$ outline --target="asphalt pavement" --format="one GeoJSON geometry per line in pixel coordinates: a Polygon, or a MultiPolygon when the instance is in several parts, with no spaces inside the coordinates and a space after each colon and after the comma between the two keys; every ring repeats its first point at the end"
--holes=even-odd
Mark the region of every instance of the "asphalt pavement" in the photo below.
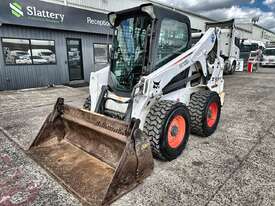
{"type": "MultiPolygon", "coordinates": [[[[188,143],[188,147],[178,159],[170,162],[162,162],[155,160],[155,168],[153,174],[135,189],[115,202],[113,206],[154,205],[224,205],[275,205],[275,68],[260,68],[259,72],[250,74],[246,73],[237,73],[225,77],[225,104],[223,108],[220,123],[216,132],[210,138],[202,138],[191,135],[188,143]]],[[[35,137],[47,115],[52,109],[57,97],[64,96],[66,102],[80,108],[88,93],[88,88],[82,88],[58,87],[27,90],[0,92],[0,205],[6,206],[17,205],[81,205],[80,201],[65,189],[43,169],[27,156],[24,150],[28,148],[35,137]]]]}

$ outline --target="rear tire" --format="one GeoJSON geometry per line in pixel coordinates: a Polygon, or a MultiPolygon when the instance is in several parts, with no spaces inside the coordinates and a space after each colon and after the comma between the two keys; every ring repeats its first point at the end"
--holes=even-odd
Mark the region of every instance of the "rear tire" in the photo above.
{"type": "Polygon", "coordinates": [[[235,73],[236,69],[236,65],[237,67],[236,62],[232,62],[234,63],[231,65],[230,73],[231,75],[235,73]]]}
{"type": "Polygon", "coordinates": [[[226,75],[230,74],[230,64],[227,60],[224,65],[224,67],[223,74],[226,75]]]}
{"type": "Polygon", "coordinates": [[[194,134],[198,135],[202,137],[207,137],[213,134],[215,131],[219,122],[221,110],[221,104],[219,95],[215,92],[207,91],[209,90],[203,90],[205,91],[201,91],[194,93],[191,97],[190,103],[189,105],[189,109],[191,117],[191,133],[194,134]]]}
{"type": "Polygon", "coordinates": [[[152,151],[154,157],[162,160],[166,160],[170,161],[177,158],[182,152],[185,148],[188,141],[189,136],[190,132],[190,115],[187,107],[183,104],[178,102],[168,101],[160,101],[151,107],[150,111],[147,116],[144,127],[144,132],[150,139],[152,151]]]}

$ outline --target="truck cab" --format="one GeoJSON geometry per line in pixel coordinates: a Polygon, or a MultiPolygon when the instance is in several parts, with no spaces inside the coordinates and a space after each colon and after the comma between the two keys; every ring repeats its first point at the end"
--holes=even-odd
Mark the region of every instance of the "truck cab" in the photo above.
{"type": "Polygon", "coordinates": [[[240,50],[240,42],[239,33],[235,25],[235,21],[233,18],[232,20],[219,22],[211,23],[206,23],[206,31],[210,28],[221,28],[221,37],[220,56],[224,58],[225,64],[224,70],[224,74],[233,74],[238,66],[239,66],[240,50]]]}
{"type": "Polygon", "coordinates": [[[275,65],[275,48],[274,46],[272,47],[267,47],[267,48],[263,50],[262,56],[262,60],[261,65],[264,66],[270,66],[274,67],[275,65]]]}
{"type": "Polygon", "coordinates": [[[259,49],[261,48],[263,49],[265,48],[265,44],[263,42],[254,40],[244,39],[242,41],[241,39],[240,54],[240,58],[243,59],[244,63],[246,64],[248,62],[250,55],[251,52],[255,52],[259,49]]]}

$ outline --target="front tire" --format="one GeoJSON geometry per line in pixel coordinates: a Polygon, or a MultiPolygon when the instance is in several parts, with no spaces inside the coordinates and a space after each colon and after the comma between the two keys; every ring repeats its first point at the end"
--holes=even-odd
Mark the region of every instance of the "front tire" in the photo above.
{"type": "Polygon", "coordinates": [[[151,107],[149,114],[147,115],[144,127],[144,132],[150,139],[153,156],[157,158],[162,160],[166,160],[170,161],[177,158],[182,152],[185,148],[187,144],[190,132],[190,115],[187,107],[183,104],[178,102],[168,101],[160,101],[151,107]]]}
{"type": "Polygon", "coordinates": [[[205,91],[201,91],[194,93],[191,97],[190,103],[189,105],[189,109],[191,117],[191,133],[203,137],[207,137],[213,134],[215,131],[219,122],[221,110],[221,104],[219,95],[215,92],[204,90],[205,91]]]}

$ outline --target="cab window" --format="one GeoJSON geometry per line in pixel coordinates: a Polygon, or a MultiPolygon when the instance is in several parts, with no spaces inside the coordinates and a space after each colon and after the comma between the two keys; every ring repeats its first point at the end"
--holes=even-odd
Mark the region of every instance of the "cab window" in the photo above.
{"type": "Polygon", "coordinates": [[[160,34],[158,43],[157,58],[156,62],[157,68],[167,63],[182,53],[187,50],[188,43],[189,39],[188,35],[189,35],[188,27],[186,23],[180,22],[176,20],[164,18],[162,21],[160,30],[160,34]]]}
{"type": "Polygon", "coordinates": [[[275,49],[265,49],[263,52],[264,55],[269,56],[275,56],[275,49]]]}

